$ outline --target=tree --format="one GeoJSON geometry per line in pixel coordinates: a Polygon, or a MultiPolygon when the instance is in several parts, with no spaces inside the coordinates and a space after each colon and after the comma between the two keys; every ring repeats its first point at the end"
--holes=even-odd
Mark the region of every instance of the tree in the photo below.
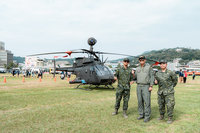
{"type": "Polygon", "coordinates": [[[109,68],[112,68],[112,65],[108,65],[109,68]]]}
{"type": "Polygon", "coordinates": [[[17,66],[19,65],[12,62],[11,61],[8,65],[4,64],[4,68],[9,69],[13,69],[11,68],[19,67],[17,66]]]}
{"type": "Polygon", "coordinates": [[[119,62],[117,68],[120,68],[121,66],[119,62]]]}

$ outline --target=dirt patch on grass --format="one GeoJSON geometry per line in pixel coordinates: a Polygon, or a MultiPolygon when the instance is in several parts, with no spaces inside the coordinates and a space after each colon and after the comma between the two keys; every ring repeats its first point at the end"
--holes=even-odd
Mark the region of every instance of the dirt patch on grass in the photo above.
{"type": "Polygon", "coordinates": [[[173,121],[176,123],[177,123],[184,121],[192,121],[193,119],[193,117],[196,117],[191,114],[185,114],[181,116],[180,119],[173,121]]]}
{"type": "Polygon", "coordinates": [[[74,103],[67,102],[63,102],[65,103],[60,103],[45,105],[40,105],[30,106],[22,108],[8,110],[4,111],[0,111],[0,114],[10,113],[17,112],[23,113],[24,112],[32,110],[32,111],[37,110],[42,108],[42,109],[46,108],[46,109],[56,106],[62,106],[72,104],[74,103]]]}

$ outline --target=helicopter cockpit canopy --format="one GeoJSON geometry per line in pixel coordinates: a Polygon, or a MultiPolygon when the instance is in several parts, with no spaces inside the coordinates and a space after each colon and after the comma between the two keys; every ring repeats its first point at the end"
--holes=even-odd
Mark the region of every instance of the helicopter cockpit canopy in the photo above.
{"type": "Polygon", "coordinates": [[[101,76],[99,75],[104,75],[112,73],[113,72],[109,70],[106,66],[100,65],[96,65],[95,68],[95,70],[97,74],[97,75],[101,76]]]}

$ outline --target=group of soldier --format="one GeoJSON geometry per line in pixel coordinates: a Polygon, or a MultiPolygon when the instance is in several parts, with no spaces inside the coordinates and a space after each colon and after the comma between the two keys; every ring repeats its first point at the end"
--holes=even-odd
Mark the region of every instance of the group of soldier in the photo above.
{"type": "Polygon", "coordinates": [[[173,111],[175,104],[174,92],[174,88],[176,85],[178,81],[178,79],[175,73],[167,69],[167,63],[165,60],[161,60],[160,63],[160,68],[161,68],[155,75],[152,68],[148,63],[147,65],[145,56],[140,56],[139,59],[139,65],[134,72],[129,66],[129,59],[127,58],[126,57],[123,61],[123,66],[117,69],[116,73],[115,74],[115,80],[118,80],[118,86],[116,90],[116,97],[115,110],[112,114],[112,115],[116,115],[118,114],[118,110],[120,107],[120,103],[123,96],[123,114],[124,118],[128,118],[127,114],[128,104],[130,96],[130,87],[134,82],[136,79],[137,87],[136,91],[137,89],[138,111],[139,115],[137,119],[140,120],[144,119],[144,122],[148,122],[150,121],[151,113],[151,93],[154,84],[158,84],[158,102],[160,115],[158,119],[159,120],[163,120],[164,118],[165,110],[165,106],[167,106],[167,111],[168,119],[167,123],[169,123],[169,124],[173,122],[173,111]]]}

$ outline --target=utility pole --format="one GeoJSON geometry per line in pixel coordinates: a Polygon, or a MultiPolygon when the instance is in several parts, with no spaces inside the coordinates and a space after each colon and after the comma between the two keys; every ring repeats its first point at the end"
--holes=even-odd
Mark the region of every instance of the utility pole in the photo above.
{"type": "Polygon", "coordinates": [[[54,65],[54,73],[53,77],[55,78],[56,68],[56,63],[55,56],[53,61],[54,65]]]}

